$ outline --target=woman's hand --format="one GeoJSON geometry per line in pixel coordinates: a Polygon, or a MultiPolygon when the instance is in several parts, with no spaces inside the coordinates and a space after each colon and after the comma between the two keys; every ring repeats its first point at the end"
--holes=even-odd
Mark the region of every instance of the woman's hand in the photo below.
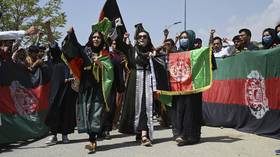
{"type": "Polygon", "coordinates": [[[155,100],[159,100],[160,96],[160,92],[158,91],[154,91],[153,94],[153,96],[155,100]]]}
{"type": "Polygon", "coordinates": [[[94,56],[91,58],[94,63],[100,66],[102,65],[101,61],[100,61],[98,56],[94,56]]]}

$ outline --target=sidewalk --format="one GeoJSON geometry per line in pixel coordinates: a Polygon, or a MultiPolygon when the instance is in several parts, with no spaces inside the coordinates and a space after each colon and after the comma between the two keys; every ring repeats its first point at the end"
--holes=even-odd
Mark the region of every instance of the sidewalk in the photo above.
{"type": "MultiPolygon", "coordinates": [[[[5,149],[1,149],[0,157],[51,157],[49,156],[58,157],[82,157],[87,156],[110,157],[277,157],[279,156],[274,154],[276,149],[280,149],[280,140],[245,133],[234,130],[234,129],[206,127],[202,127],[202,138],[199,144],[190,146],[178,147],[171,137],[171,129],[163,129],[156,125],[155,137],[152,147],[143,147],[134,141],[135,137],[133,136],[128,136],[121,134],[116,131],[113,131],[111,140],[98,141],[97,153],[93,154],[88,154],[84,147],[87,142],[87,134],[80,134],[76,133],[69,136],[71,143],[67,144],[59,144],[49,147],[45,145],[46,138],[36,141],[28,143],[23,143],[20,145],[12,145],[5,149]]],[[[60,140],[62,136],[58,136],[60,140]]]]}

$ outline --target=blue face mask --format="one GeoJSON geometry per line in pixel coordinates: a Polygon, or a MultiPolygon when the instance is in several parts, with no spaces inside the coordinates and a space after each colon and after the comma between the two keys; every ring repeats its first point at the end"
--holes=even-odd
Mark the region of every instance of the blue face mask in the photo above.
{"type": "Polygon", "coordinates": [[[280,32],[278,32],[277,35],[278,39],[280,39],[280,32]]]}
{"type": "Polygon", "coordinates": [[[187,39],[181,39],[179,40],[180,46],[185,48],[188,47],[189,44],[189,40],[187,39]]]}
{"type": "Polygon", "coordinates": [[[272,41],[272,36],[268,35],[270,36],[264,36],[263,39],[264,43],[271,43],[272,41]]]}

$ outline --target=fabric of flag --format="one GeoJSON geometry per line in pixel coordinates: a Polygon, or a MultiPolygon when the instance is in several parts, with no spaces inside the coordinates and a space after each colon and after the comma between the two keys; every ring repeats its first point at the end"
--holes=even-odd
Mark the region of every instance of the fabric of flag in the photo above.
{"type": "Polygon", "coordinates": [[[243,52],[237,55],[217,60],[217,69],[213,74],[213,85],[209,90],[203,93],[203,102],[204,100],[203,111],[204,121],[209,125],[217,126],[232,127],[247,132],[280,138],[280,125],[279,121],[280,117],[280,96],[279,98],[280,90],[280,47],[276,47],[276,48],[265,50],[243,52]]]}
{"type": "Polygon", "coordinates": [[[99,31],[103,33],[105,38],[107,38],[109,33],[110,33],[110,32],[112,28],[112,23],[109,19],[105,17],[106,18],[104,18],[99,22],[96,24],[92,26],[92,32],[99,31]]]}
{"type": "Polygon", "coordinates": [[[157,80],[157,87],[161,94],[166,95],[174,95],[189,94],[201,92],[206,90],[210,88],[212,80],[211,59],[211,53],[208,48],[202,48],[187,52],[169,53],[167,58],[165,62],[154,58],[155,68],[155,73],[157,80]],[[167,65],[164,68],[163,65],[167,65]],[[168,79],[165,81],[163,80],[168,79]]]}
{"type": "Polygon", "coordinates": [[[109,110],[108,103],[109,95],[114,78],[113,73],[113,66],[109,58],[109,52],[105,50],[101,51],[100,54],[99,60],[100,60],[103,66],[102,65],[101,72],[99,67],[91,62],[91,59],[87,56],[83,50],[83,48],[79,43],[75,35],[74,31],[68,33],[68,34],[65,38],[62,44],[62,57],[64,61],[72,71],[74,76],[80,81],[82,69],[83,70],[88,69],[92,69],[92,73],[96,80],[101,81],[102,81],[102,87],[104,99],[105,100],[106,110],[109,110]],[[102,80],[99,80],[100,75],[102,76],[102,80]]]}
{"type": "Polygon", "coordinates": [[[103,8],[100,13],[99,20],[100,21],[102,21],[105,17],[109,19],[112,23],[113,25],[115,24],[115,20],[118,18],[120,18],[122,22],[123,26],[121,27],[121,31],[123,35],[126,31],[127,33],[124,23],[123,19],[116,0],[106,0],[105,4],[104,4],[103,8]]]}
{"type": "MultiPolygon", "coordinates": [[[[119,7],[117,3],[117,0],[106,0],[105,4],[104,4],[103,8],[100,13],[99,20],[100,23],[105,17],[109,19],[111,21],[112,25],[112,29],[115,29],[117,30],[117,38],[115,39],[117,43],[117,49],[120,51],[124,52],[125,51],[123,47],[119,46],[122,44],[118,44],[123,42],[123,37],[124,35],[127,31],[125,26],[124,21],[121,15],[121,13],[119,7]],[[122,26],[118,26],[117,29],[116,29],[115,26],[115,20],[117,19],[120,18],[121,20],[122,26]]],[[[113,30],[110,32],[116,32],[113,30]]]]}
{"type": "Polygon", "coordinates": [[[49,80],[50,82],[50,73],[48,67],[44,67],[40,68],[33,72],[31,72],[24,67],[23,65],[10,62],[2,62],[0,66],[0,94],[1,92],[0,101],[0,114],[1,118],[0,133],[0,144],[6,143],[10,143],[15,142],[21,140],[25,140],[33,138],[37,138],[46,135],[48,132],[48,128],[44,125],[44,120],[47,113],[48,105],[48,101],[50,89],[49,80]]]}
{"type": "Polygon", "coordinates": [[[66,63],[73,73],[74,77],[76,77],[79,81],[81,77],[81,71],[83,67],[83,64],[88,63],[86,64],[90,64],[89,58],[82,54],[83,48],[79,43],[77,40],[76,36],[73,29],[73,31],[69,32],[62,42],[62,56],[61,56],[64,62],[66,63]]]}

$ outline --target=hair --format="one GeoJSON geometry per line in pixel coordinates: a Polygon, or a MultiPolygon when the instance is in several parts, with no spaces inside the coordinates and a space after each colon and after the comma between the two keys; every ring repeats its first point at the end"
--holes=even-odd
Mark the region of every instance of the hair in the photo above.
{"type": "Polygon", "coordinates": [[[185,33],[188,34],[187,31],[183,31],[180,33],[180,37],[183,36],[181,35],[185,33]]]}
{"type": "Polygon", "coordinates": [[[172,47],[175,46],[175,43],[173,39],[169,38],[163,41],[166,42],[170,42],[172,47]]]}
{"type": "Polygon", "coordinates": [[[252,35],[250,30],[246,28],[242,28],[244,29],[240,29],[239,32],[239,33],[244,32],[245,32],[246,35],[251,37],[252,35]]]}
{"type": "Polygon", "coordinates": [[[240,40],[240,36],[238,35],[237,35],[233,37],[232,40],[232,41],[239,40],[240,40]]]}
{"type": "Polygon", "coordinates": [[[87,41],[86,46],[91,48],[95,53],[97,53],[103,49],[105,46],[107,50],[108,48],[108,47],[105,41],[105,39],[103,33],[99,31],[93,31],[90,35],[88,39],[88,43],[87,41]],[[101,43],[98,47],[94,47],[92,39],[93,39],[93,35],[96,33],[98,33],[101,39],[101,43]]]}
{"type": "Polygon", "coordinates": [[[275,32],[277,28],[280,27],[280,22],[277,26],[276,24],[275,30],[275,32]]]}
{"type": "Polygon", "coordinates": [[[275,29],[275,42],[278,44],[280,44],[280,40],[277,35],[277,28],[280,27],[280,23],[275,27],[274,31],[275,29]]]}
{"type": "Polygon", "coordinates": [[[219,37],[217,36],[213,38],[213,43],[214,41],[215,40],[219,40],[222,45],[222,39],[219,37]]]}
{"type": "Polygon", "coordinates": [[[202,44],[202,40],[200,38],[196,38],[195,41],[195,43],[202,44]]]}
{"type": "Polygon", "coordinates": [[[274,29],[270,28],[267,28],[263,31],[262,36],[262,45],[263,45],[265,49],[271,48],[275,42],[275,39],[276,35],[275,37],[276,34],[274,29]],[[269,34],[270,34],[272,38],[272,42],[268,44],[265,43],[263,39],[263,36],[264,32],[269,32],[269,34]]]}

